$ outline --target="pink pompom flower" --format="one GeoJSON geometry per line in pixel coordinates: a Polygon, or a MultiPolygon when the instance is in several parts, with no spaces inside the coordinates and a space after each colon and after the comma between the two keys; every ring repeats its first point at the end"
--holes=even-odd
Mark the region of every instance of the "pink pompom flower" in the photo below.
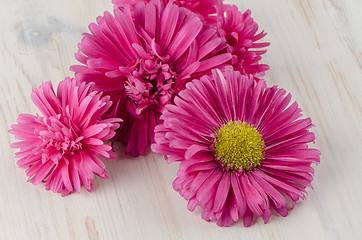
{"type": "MultiPolygon", "coordinates": [[[[204,21],[208,24],[212,25],[216,25],[217,19],[216,15],[217,11],[218,0],[161,0],[161,2],[165,5],[166,5],[170,2],[177,5],[181,7],[183,7],[194,13],[198,15],[202,21],[204,21]]],[[[151,1],[152,0],[112,0],[112,4],[113,3],[115,8],[123,8],[125,5],[130,4],[133,8],[139,1],[147,2],[147,3],[151,1]]]]}
{"type": "Polygon", "coordinates": [[[155,128],[155,142],[152,146],[152,150],[156,153],[167,155],[168,163],[180,161],[178,176],[173,183],[173,187],[188,201],[188,208],[191,212],[198,206],[202,206],[202,212],[201,217],[207,221],[217,221],[218,226],[228,226],[242,218],[245,226],[251,226],[254,215],[263,218],[265,223],[270,219],[273,209],[282,216],[286,216],[288,212],[287,206],[293,208],[298,198],[305,199],[305,186],[311,187],[314,170],[310,164],[320,162],[320,154],[318,150],[309,148],[308,143],[313,142],[316,136],[308,130],[312,127],[310,118],[300,119],[302,110],[298,106],[296,102],[290,104],[291,94],[286,95],[286,91],[275,86],[268,88],[263,80],[254,81],[252,77],[244,76],[234,71],[231,67],[227,67],[224,75],[218,70],[214,70],[211,78],[206,76],[187,84],[185,90],[181,91],[175,101],[175,105],[168,104],[161,118],[164,122],[155,128]]]}
{"type": "Polygon", "coordinates": [[[103,17],[97,17],[97,24],[93,23],[88,26],[92,34],[85,34],[79,46],[79,51],[75,56],[83,65],[72,66],[71,70],[76,72],[77,79],[86,82],[94,82],[96,89],[110,96],[113,104],[108,115],[119,117],[124,120],[116,136],[126,147],[125,151],[135,156],[145,154],[148,144],[153,142],[154,128],[159,122],[159,117],[165,105],[170,102],[178,91],[182,90],[187,82],[206,74],[211,74],[211,69],[215,67],[223,68],[232,57],[230,53],[216,54],[226,47],[224,39],[218,36],[216,29],[204,25],[196,15],[174,4],[169,3],[165,6],[158,0],[154,0],[149,3],[139,2],[134,8],[134,17],[133,19],[130,4],[121,9],[115,9],[113,17],[110,12],[105,12],[103,17]]]}
{"type": "Polygon", "coordinates": [[[113,137],[121,119],[99,119],[110,108],[111,104],[108,96],[102,97],[100,92],[93,91],[93,84],[79,83],[74,79],[67,78],[59,84],[56,95],[50,82],[45,82],[37,89],[33,89],[31,96],[34,103],[44,116],[25,114],[20,114],[17,120],[18,124],[12,126],[10,132],[20,141],[10,144],[14,148],[21,148],[15,155],[19,159],[16,164],[22,168],[27,168],[26,173],[29,182],[35,185],[44,182],[47,190],[51,190],[56,193],[60,193],[64,196],[70,194],[75,190],[79,192],[83,184],[88,191],[93,191],[92,180],[95,174],[102,178],[108,178],[104,163],[98,157],[110,159],[115,158],[116,154],[112,150],[110,143],[103,143],[113,137]]]}
{"type": "Polygon", "coordinates": [[[243,13],[238,10],[237,6],[231,5],[219,4],[218,15],[218,21],[217,26],[219,34],[226,39],[227,49],[225,50],[233,55],[233,59],[231,60],[231,64],[236,71],[240,71],[243,74],[251,74],[260,76],[264,75],[265,71],[269,69],[269,65],[260,63],[261,57],[267,50],[263,49],[271,44],[267,42],[257,42],[265,37],[266,33],[263,31],[258,34],[258,25],[251,16],[251,10],[248,10],[243,13]]]}

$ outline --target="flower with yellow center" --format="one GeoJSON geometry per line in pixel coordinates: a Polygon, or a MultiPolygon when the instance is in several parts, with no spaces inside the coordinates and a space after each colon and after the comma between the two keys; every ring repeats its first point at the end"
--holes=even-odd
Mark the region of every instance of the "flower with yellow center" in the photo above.
{"type": "Polygon", "coordinates": [[[319,164],[321,152],[308,146],[315,138],[314,133],[309,130],[313,125],[309,118],[300,118],[301,110],[296,102],[291,103],[291,95],[276,86],[268,87],[263,79],[257,81],[250,75],[243,75],[227,65],[225,71],[213,70],[213,76],[205,76],[186,85],[186,89],[181,91],[175,99],[175,104],[166,107],[161,118],[164,122],[155,128],[155,144],[151,145],[154,152],[167,155],[167,162],[180,162],[177,177],[173,183],[173,188],[188,201],[187,208],[192,212],[198,207],[202,208],[201,217],[207,221],[217,221],[218,226],[228,226],[242,219],[244,226],[251,226],[256,216],[262,218],[266,224],[274,212],[284,217],[288,215],[288,204],[295,205],[298,199],[305,199],[306,187],[311,187],[314,170],[311,164],[319,164]]]}

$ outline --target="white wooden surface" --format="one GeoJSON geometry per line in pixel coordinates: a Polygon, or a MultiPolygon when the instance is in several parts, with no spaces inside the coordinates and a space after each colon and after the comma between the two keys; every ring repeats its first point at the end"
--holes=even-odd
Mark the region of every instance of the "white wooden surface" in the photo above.
{"type": "Polygon", "coordinates": [[[51,80],[56,84],[70,74],[68,67],[76,62],[73,55],[81,38],[81,33],[87,31],[87,25],[105,10],[112,10],[111,0],[0,0],[0,87],[1,91],[0,112],[0,239],[362,239],[362,190],[361,157],[362,130],[361,126],[362,116],[362,0],[239,0],[229,1],[237,4],[242,9],[251,8],[260,26],[268,32],[267,40],[272,42],[264,61],[272,67],[266,76],[270,84],[277,84],[289,91],[304,109],[304,114],[313,118],[317,138],[316,145],[322,152],[321,164],[316,167],[314,190],[308,189],[309,196],[306,201],[300,201],[288,217],[273,216],[265,226],[259,218],[251,228],[243,228],[240,222],[228,228],[217,227],[215,223],[208,223],[202,220],[199,211],[192,213],[186,209],[186,201],[173,190],[171,184],[176,175],[177,165],[167,165],[161,156],[156,156],[149,152],[146,156],[133,159],[121,154],[117,160],[106,162],[110,176],[108,180],[96,179],[94,193],[83,191],[64,198],[26,182],[24,170],[16,167],[13,150],[8,145],[15,139],[6,132],[21,112],[35,113],[36,109],[30,99],[31,87],[37,87],[43,81],[51,80]]]}

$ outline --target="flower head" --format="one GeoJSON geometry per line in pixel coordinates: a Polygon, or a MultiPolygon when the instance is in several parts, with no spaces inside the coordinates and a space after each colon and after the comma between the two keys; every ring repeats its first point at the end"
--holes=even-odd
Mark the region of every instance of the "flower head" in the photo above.
{"type": "MultiPolygon", "coordinates": [[[[170,2],[177,5],[181,7],[183,7],[194,13],[198,15],[202,21],[205,21],[209,24],[216,24],[217,20],[216,21],[216,16],[218,0],[161,0],[161,2],[165,5],[166,5],[170,2]]],[[[150,2],[150,0],[112,0],[112,4],[113,3],[115,8],[122,8],[126,5],[129,4],[133,7],[140,1],[146,2],[150,2]]]]}
{"type": "Polygon", "coordinates": [[[231,5],[220,4],[218,12],[218,30],[220,35],[225,38],[228,46],[226,50],[234,56],[231,62],[235,70],[239,71],[244,74],[254,74],[263,75],[265,71],[269,69],[269,66],[265,64],[260,64],[261,56],[268,50],[262,50],[260,49],[271,45],[267,42],[258,42],[267,34],[263,31],[257,34],[258,29],[258,25],[251,16],[251,12],[249,9],[243,13],[238,10],[237,6],[231,5]]]}
{"type": "Polygon", "coordinates": [[[231,58],[231,53],[226,53],[215,56],[215,53],[226,47],[222,38],[218,37],[216,30],[205,26],[196,15],[174,4],[169,3],[165,6],[158,0],[149,3],[139,2],[134,8],[134,19],[129,5],[121,9],[115,9],[113,17],[109,12],[105,12],[104,17],[97,17],[97,24],[93,23],[88,26],[92,34],[85,34],[79,46],[79,51],[75,57],[83,64],[71,67],[80,81],[95,83],[95,88],[110,96],[113,104],[108,115],[120,117],[124,120],[117,135],[121,142],[126,145],[126,153],[130,153],[134,156],[145,153],[149,142],[153,142],[154,128],[158,123],[160,115],[165,104],[169,103],[177,92],[184,88],[185,84],[192,79],[197,78],[205,74],[211,74],[212,67],[223,67],[231,58]]]}
{"type": "Polygon", "coordinates": [[[31,96],[33,101],[44,116],[25,114],[20,114],[17,120],[18,124],[12,126],[10,132],[20,141],[12,144],[12,148],[21,148],[15,157],[19,158],[17,163],[19,167],[29,168],[25,171],[30,183],[37,185],[44,181],[47,190],[51,190],[64,196],[70,194],[75,190],[80,191],[82,184],[89,191],[93,190],[92,183],[93,173],[102,178],[108,178],[104,164],[98,157],[108,158],[108,159],[116,157],[109,143],[103,143],[115,136],[115,131],[119,126],[120,119],[110,119],[98,120],[108,110],[111,105],[109,97],[101,97],[101,93],[93,91],[93,84],[77,83],[75,79],[67,78],[59,84],[56,95],[50,82],[44,82],[38,89],[34,89],[31,96]]]}
{"type": "Polygon", "coordinates": [[[224,75],[218,70],[214,70],[211,78],[207,76],[187,84],[185,89],[179,93],[179,97],[175,98],[175,105],[167,105],[161,118],[164,122],[155,128],[155,143],[151,146],[154,152],[167,155],[167,162],[180,161],[178,176],[172,185],[188,202],[188,208],[191,212],[198,206],[202,206],[202,218],[208,221],[216,221],[219,226],[228,226],[242,218],[245,226],[251,226],[254,215],[264,218],[265,224],[269,219],[273,209],[282,216],[287,216],[287,199],[293,207],[299,198],[305,199],[305,186],[311,187],[314,169],[309,165],[319,162],[320,154],[318,150],[309,148],[308,143],[313,142],[316,136],[308,130],[313,126],[310,119],[298,119],[302,116],[301,111],[296,102],[290,104],[291,94],[285,95],[286,91],[275,86],[268,88],[263,80],[254,81],[252,77],[242,76],[239,72],[235,72],[231,67],[227,67],[224,75]]]}

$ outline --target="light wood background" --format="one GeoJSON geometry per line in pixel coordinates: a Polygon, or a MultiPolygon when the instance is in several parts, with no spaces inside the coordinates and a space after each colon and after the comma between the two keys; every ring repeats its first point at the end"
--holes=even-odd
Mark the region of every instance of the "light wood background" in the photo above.
{"type": "Polygon", "coordinates": [[[112,9],[111,0],[0,0],[0,112],[0,239],[362,239],[362,193],[361,188],[362,180],[361,165],[362,119],[362,0],[241,0],[227,1],[237,4],[243,11],[251,7],[255,20],[268,32],[267,39],[272,43],[263,61],[272,67],[266,76],[270,84],[277,84],[291,92],[304,110],[304,114],[311,117],[315,125],[316,145],[322,152],[321,164],[315,168],[314,190],[308,189],[309,197],[304,201],[300,201],[287,218],[273,215],[266,226],[259,218],[251,228],[244,228],[240,222],[228,228],[217,227],[215,223],[208,223],[201,219],[199,210],[193,213],[186,209],[187,202],[173,190],[171,184],[176,175],[177,165],[167,165],[163,158],[149,152],[146,156],[134,158],[121,154],[116,161],[105,161],[110,175],[108,180],[96,179],[94,193],[83,191],[64,198],[45,190],[43,186],[34,186],[26,181],[24,170],[16,167],[13,150],[8,146],[15,139],[6,132],[16,120],[18,114],[23,112],[34,113],[38,112],[30,98],[31,88],[39,86],[42,81],[51,81],[55,84],[72,74],[68,69],[70,65],[76,63],[73,56],[82,33],[86,31],[88,24],[104,11],[112,9]]]}

